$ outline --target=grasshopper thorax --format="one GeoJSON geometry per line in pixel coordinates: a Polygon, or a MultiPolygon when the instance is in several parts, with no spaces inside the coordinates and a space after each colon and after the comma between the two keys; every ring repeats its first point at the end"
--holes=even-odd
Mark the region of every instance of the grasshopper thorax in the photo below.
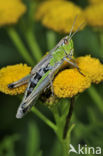
{"type": "Polygon", "coordinates": [[[63,40],[60,40],[60,41],[56,47],[56,50],[52,52],[51,56],[52,54],[52,57],[50,61],[50,66],[55,66],[55,64],[62,62],[63,59],[67,57],[71,57],[73,54],[73,43],[72,39],[68,36],[65,37],[61,39],[63,40]]]}

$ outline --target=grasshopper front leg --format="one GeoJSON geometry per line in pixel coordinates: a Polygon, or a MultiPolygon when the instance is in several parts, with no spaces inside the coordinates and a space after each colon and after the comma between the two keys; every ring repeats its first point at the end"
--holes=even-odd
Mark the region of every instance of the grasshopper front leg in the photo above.
{"type": "Polygon", "coordinates": [[[76,67],[80,74],[84,76],[84,75],[80,70],[80,69],[76,63],[77,62],[73,62],[69,61],[72,60],[74,61],[74,59],[72,59],[72,58],[68,56],[68,57],[70,60],[66,59],[68,58],[64,58],[64,61],[68,62],[70,64],[74,67],[76,67]]]}
{"type": "Polygon", "coordinates": [[[29,82],[30,76],[31,75],[27,75],[27,76],[19,80],[8,85],[9,86],[7,87],[11,89],[16,88],[29,82]]]}

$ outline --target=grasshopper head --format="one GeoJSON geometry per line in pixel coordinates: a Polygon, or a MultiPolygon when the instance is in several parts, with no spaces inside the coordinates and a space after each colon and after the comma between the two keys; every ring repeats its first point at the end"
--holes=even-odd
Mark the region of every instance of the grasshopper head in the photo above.
{"type": "Polygon", "coordinates": [[[67,36],[63,38],[63,48],[67,55],[70,55],[68,54],[73,55],[72,52],[73,54],[73,40],[68,36],[67,36]]]}

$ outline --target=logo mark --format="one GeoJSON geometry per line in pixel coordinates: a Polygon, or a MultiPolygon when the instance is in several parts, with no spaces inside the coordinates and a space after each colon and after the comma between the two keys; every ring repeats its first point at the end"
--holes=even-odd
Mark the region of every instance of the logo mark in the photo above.
{"type": "Polygon", "coordinates": [[[74,152],[72,153],[79,154],[92,154],[101,155],[102,151],[101,152],[101,147],[97,146],[99,147],[88,147],[87,145],[81,146],[82,145],[78,144],[78,149],[76,150],[74,146],[71,144],[69,145],[70,147],[69,153],[74,152]]]}
{"type": "Polygon", "coordinates": [[[70,148],[69,153],[71,152],[78,153],[75,148],[74,148],[72,144],[70,144],[70,148]]]}

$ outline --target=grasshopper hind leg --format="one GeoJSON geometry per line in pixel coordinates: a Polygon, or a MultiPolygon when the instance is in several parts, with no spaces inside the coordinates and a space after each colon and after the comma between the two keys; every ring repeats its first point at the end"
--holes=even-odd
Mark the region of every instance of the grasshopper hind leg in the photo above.
{"type": "Polygon", "coordinates": [[[29,82],[30,75],[27,75],[27,76],[19,80],[8,85],[9,90],[10,89],[13,89],[25,84],[29,82]]]}

